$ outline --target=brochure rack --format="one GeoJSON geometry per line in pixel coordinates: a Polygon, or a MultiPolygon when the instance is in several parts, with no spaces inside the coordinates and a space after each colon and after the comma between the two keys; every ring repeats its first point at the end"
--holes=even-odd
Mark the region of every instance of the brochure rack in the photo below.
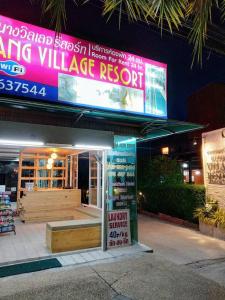
{"type": "Polygon", "coordinates": [[[8,196],[7,192],[3,192],[1,193],[0,194],[0,233],[14,232],[16,234],[15,226],[14,221],[13,211],[11,207],[11,204],[9,194],[8,196]]]}

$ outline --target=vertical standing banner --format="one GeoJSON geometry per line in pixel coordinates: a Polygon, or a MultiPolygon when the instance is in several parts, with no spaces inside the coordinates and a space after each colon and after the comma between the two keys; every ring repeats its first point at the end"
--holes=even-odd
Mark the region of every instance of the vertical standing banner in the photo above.
{"type": "Polygon", "coordinates": [[[122,237],[123,239],[123,233],[120,231],[127,232],[126,236],[129,240],[129,230],[131,235],[131,240],[133,242],[137,241],[137,214],[136,191],[136,139],[132,137],[116,136],[114,138],[114,148],[110,151],[108,151],[107,162],[108,189],[107,192],[107,210],[108,234],[107,232],[108,239],[107,246],[111,247],[128,245],[131,241],[124,242],[116,242],[122,237]],[[124,215],[124,218],[120,224],[120,217],[124,215]],[[128,221],[129,227],[125,226],[128,221]],[[113,225],[109,225],[113,222],[113,225]]]}

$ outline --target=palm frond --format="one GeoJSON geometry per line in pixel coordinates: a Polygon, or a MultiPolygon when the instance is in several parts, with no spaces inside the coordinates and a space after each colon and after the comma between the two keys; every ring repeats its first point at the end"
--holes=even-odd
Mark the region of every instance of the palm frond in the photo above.
{"type": "Polygon", "coordinates": [[[220,4],[221,14],[221,18],[224,23],[225,19],[225,0],[221,0],[220,4]]]}
{"type": "Polygon", "coordinates": [[[45,14],[50,13],[51,17],[50,24],[52,26],[54,25],[56,33],[59,34],[62,30],[62,25],[66,26],[66,13],[65,0],[42,0],[42,14],[45,14]]]}
{"type": "Polygon", "coordinates": [[[164,22],[166,22],[172,34],[174,25],[177,30],[181,26],[184,20],[186,7],[187,5],[187,0],[151,0],[153,1],[149,1],[148,0],[149,16],[154,17],[158,20],[158,24],[162,30],[164,26],[164,22]]]}
{"type": "Polygon", "coordinates": [[[187,0],[151,0],[153,1],[145,0],[141,0],[137,1],[131,0],[104,0],[104,5],[103,14],[111,17],[114,12],[119,11],[119,15],[120,17],[123,11],[127,15],[129,20],[133,21],[137,21],[141,19],[148,23],[148,19],[158,20],[158,24],[163,28],[164,22],[165,20],[169,26],[171,33],[173,25],[178,29],[184,19],[184,14],[187,4],[187,0]]]}
{"type": "Polygon", "coordinates": [[[148,0],[141,0],[137,1],[131,0],[104,0],[103,11],[103,15],[108,15],[108,20],[112,15],[113,13],[118,12],[119,12],[119,22],[121,22],[121,18],[122,14],[123,13],[127,15],[129,20],[132,21],[137,21],[143,18],[147,21],[146,16],[149,13],[148,0]]]}
{"type": "MultiPolygon", "coordinates": [[[[188,36],[189,41],[193,46],[193,55],[192,66],[196,60],[199,64],[202,64],[202,58],[203,48],[207,46],[206,41],[211,45],[214,40],[207,25],[211,26],[212,10],[216,5],[221,11],[221,15],[223,22],[225,19],[225,0],[100,0],[103,4],[103,15],[107,16],[109,20],[114,13],[118,13],[119,25],[120,25],[123,13],[127,16],[130,21],[137,21],[141,20],[147,23],[153,22],[157,26],[162,29],[170,30],[171,33],[178,30],[182,27],[186,29],[185,36],[187,35],[187,30],[190,32],[188,36]],[[207,40],[209,34],[210,38],[207,40]]],[[[30,0],[31,2],[40,1],[42,4],[42,10],[43,14],[51,15],[50,25],[54,26],[56,33],[60,33],[63,25],[66,26],[66,0],[30,0]]],[[[79,2],[85,4],[91,0],[69,0],[74,3],[79,2]]]]}
{"type": "Polygon", "coordinates": [[[217,0],[192,0],[194,1],[190,1],[187,11],[188,15],[192,20],[192,24],[191,29],[189,36],[189,40],[193,45],[193,52],[192,67],[196,59],[200,65],[202,65],[202,57],[203,47],[205,46],[206,38],[207,40],[207,35],[208,23],[211,22],[211,18],[212,8],[215,3],[217,4],[217,0]]]}

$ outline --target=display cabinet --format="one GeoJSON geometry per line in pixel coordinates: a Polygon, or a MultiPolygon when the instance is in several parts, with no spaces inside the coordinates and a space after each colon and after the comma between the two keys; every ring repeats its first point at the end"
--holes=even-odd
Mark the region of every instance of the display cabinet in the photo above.
{"type": "Polygon", "coordinates": [[[9,194],[6,193],[8,192],[2,192],[4,193],[0,193],[0,233],[3,233],[12,232],[16,233],[14,220],[13,211],[11,207],[11,203],[9,194]]]}

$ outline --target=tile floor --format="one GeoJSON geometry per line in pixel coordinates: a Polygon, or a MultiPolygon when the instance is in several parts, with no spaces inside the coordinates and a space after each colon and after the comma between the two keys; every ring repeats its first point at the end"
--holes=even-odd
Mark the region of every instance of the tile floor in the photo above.
{"type": "Polygon", "coordinates": [[[63,266],[76,265],[87,263],[91,263],[102,260],[111,259],[117,258],[117,257],[134,255],[144,251],[149,251],[150,248],[140,244],[135,244],[137,245],[122,248],[107,250],[109,251],[104,252],[99,248],[75,251],[73,252],[58,253],[53,254],[49,252],[45,245],[45,231],[46,223],[30,224],[26,224],[22,223],[18,218],[16,221],[16,228],[17,234],[12,233],[4,234],[0,236],[0,266],[8,264],[18,263],[22,261],[35,260],[46,258],[50,256],[58,257],[57,258],[63,266]]]}
{"type": "Polygon", "coordinates": [[[28,224],[24,224],[18,219],[15,220],[16,230],[16,236],[13,232],[2,234],[0,236],[0,263],[5,263],[5,262],[21,260],[38,257],[49,256],[51,253],[47,249],[45,245],[45,231],[46,223],[28,224]]]}
{"type": "MultiPolygon", "coordinates": [[[[15,218],[16,232],[15,236],[13,232],[2,234],[0,234],[0,264],[22,260],[45,257],[53,254],[47,249],[45,241],[45,237],[46,223],[22,223],[19,218],[15,218]]],[[[97,218],[101,217],[101,211],[90,207],[80,207],[76,213],[77,215],[77,219],[81,219],[81,216],[85,216],[82,218],[97,218]]]]}
{"type": "MultiPolygon", "coordinates": [[[[137,253],[145,251],[149,251],[150,248],[143,245],[137,244],[133,246],[109,250],[104,252],[99,248],[69,252],[52,254],[47,248],[45,242],[45,237],[46,223],[22,223],[19,218],[15,218],[16,231],[16,235],[12,232],[4,234],[0,234],[0,265],[17,263],[20,261],[34,260],[41,259],[51,256],[57,257],[63,266],[73,265],[93,262],[106,259],[113,259],[120,256],[126,255],[134,255],[137,253]]],[[[101,211],[88,207],[79,207],[79,213],[86,213],[90,219],[90,217],[97,218],[101,217],[101,211]]]]}

